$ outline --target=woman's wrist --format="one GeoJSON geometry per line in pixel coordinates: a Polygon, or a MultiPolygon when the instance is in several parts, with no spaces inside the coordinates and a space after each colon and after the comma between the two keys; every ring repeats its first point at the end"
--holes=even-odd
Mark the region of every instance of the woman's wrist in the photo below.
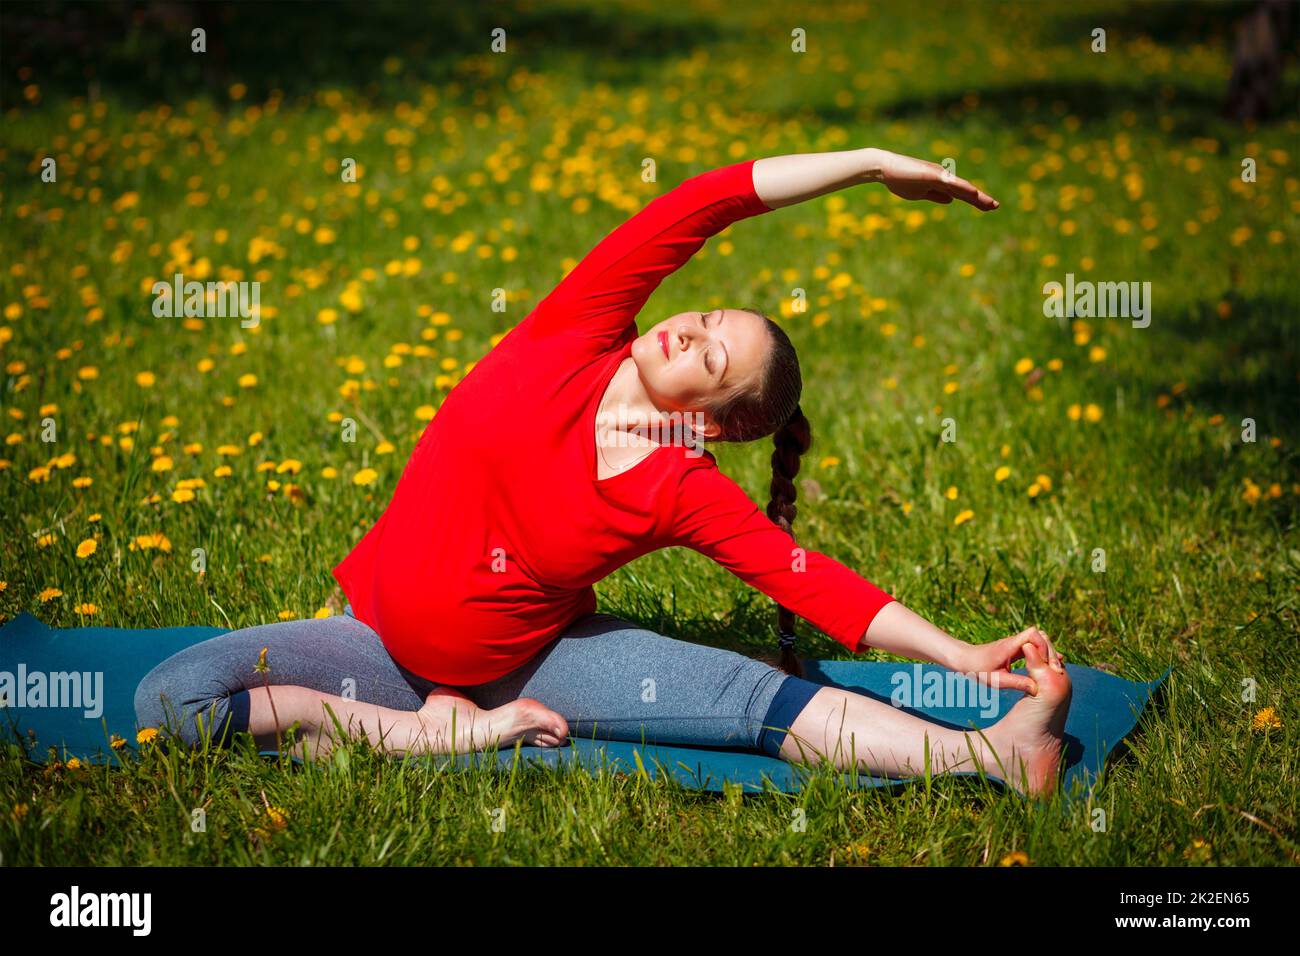
{"type": "Polygon", "coordinates": [[[862,639],[862,643],[900,656],[933,662],[957,670],[970,645],[953,637],[904,606],[901,602],[895,601],[882,608],[873,619],[862,639]]]}
{"type": "Polygon", "coordinates": [[[883,181],[884,173],[882,151],[873,147],[866,147],[859,150],[862,157],[862,182],[867,183],[877,183],[883,181]]]}

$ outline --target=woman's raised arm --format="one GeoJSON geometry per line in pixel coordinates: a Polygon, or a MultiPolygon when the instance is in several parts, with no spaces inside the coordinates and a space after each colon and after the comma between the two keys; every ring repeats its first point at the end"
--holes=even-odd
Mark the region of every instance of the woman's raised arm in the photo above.
{"type": "Polygon", "coordinates": [[[999,207],[999,203],[967,181],[950,173],[941,165],[875,148],[868,147],[844,151],[792,154],[758,159],[754,162],[752,174],[755,192],[764,203],[773,209],[794,204],[851,186],[865,183],[880,182],[903,199],[925,199],[946,205],[956,197],[985,212],[999,207]]]}
{"type": "Polygon", "coordinates": [[[706,171],[689,179],[655,199],[600,241],[538,306],[526,321],[536,330],[569,332],[595,349],[606,347],[622,335],[635,334],[635,316],[662,280],[685,264],[710,238],[735,222],[771,211],[754,193],[751,174],[752,159],[706,171]]]}

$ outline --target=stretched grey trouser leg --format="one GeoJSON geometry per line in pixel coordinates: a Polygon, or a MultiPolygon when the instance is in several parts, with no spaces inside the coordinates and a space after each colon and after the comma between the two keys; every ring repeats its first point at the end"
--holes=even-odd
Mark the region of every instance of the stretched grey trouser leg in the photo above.
{"type": "Polygon", "coordinates": [[[138,726],[166,729],[192,747],[200,740],[200,717],[215,743],[229,745],[235,732],[248,730],[249,690],[263,685],[263,677],[254,670],[262,649],[266,647],[269,685],[296,685],[393,709],[415,711],[435,685],[405,670],[390,657],[377,633],[351,615],[350,605],[343,615],[272,623],[228,632],[186,648],[160,663],[143,678],[136,690],[134,701],[138,726]]]}
{"type": "Polygon", "coordinates": [[[822,686],[791,676],[767,664],[735,652],[669,638],[609,614],[594,614],[578,621],[528,663],[503,677],[485,684],[458,688],[482,708],[494,708],[521,697],[537,699],[566,718],[572,736],[653,743],[757,749],[776,757],[790,722],[822,686]]]}

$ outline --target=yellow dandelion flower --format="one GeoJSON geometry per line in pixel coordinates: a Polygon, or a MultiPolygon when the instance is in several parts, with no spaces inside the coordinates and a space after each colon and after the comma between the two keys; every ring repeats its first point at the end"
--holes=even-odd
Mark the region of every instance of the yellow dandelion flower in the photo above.
{"type": "Polygon", "coordinates": [[[244,388],[251,388],[257,385],[258,380],[256,375],[249,373],[245,373],[239,377],[238,382],[239,387],[244,388]]]}
{"type": "Polygon", "coordinates": [[[275,806],[271,806],[266,809],[265,814],[266,822],[273,830],[283,830],[287,828],[288,813],[281,808],[275,806]]]}
{"type": "Polygon", "coordinates": [[[97,540],[94,538],[88,538],[79,543],[76,550],[76,556],[81,559],[87,558],[95,552],[97,548],[97,540]]]}
{"type": "Polygon", "coordinates": [[[368,468],[363,468],[355,473],[352,480],[354,484],[362,486],[371,484],[377,479],[378,474],[374,469],[368,468]]]}
{"type": "Polygon", "coordinates": [[[840,464],[840,460],[838,457],[829,455],[823,457],[820,462],[820,468],[830,468],[840,464]]]}
{"type": "Polygon", "coordinates": [[[1029,857],[1022,851],[1014,851],[1001,858],[999,862],[999,866],[1026,866],[1030,865],[1029,857]]]}
{"type": "Polygon", "coordinates": [[[944,495],[948,500],[956,500],[959,493],[956,486],[950,486],[945,490],[944,495]]]}
{"type": "Polygon", "coordinates": [[[173,502],[180,503],[184,503],[195,500],[196,495],[194,491],[188,488],[178,488],[172,492],[171,498],[173,502]]]}
{"type": "Polygon", "coordinates": [[[1252,719],[1252,729],[1256,731],[1262,731],[1270,729],[1281,729],[1282,722],[1274,707],[1270,706],[1262,709],[1255,714],[1252,719]]]}
{"type": "Polygon", "coordinates": [[[92,616],[98,612],[98,607],[92,603],[81,603],[74,608],[78,614],[82,616],[92,616]]]}
{"type": "Polygon", "coordinates": [[[1084,409],[1084,418],[1091,423],[1095,423],[1101,420],[1103,412],[1100,406],[1090,402],[1084,409]]]}
{"type": "Polygon", "coordinates": [[[1006,466],[1000,466],[995,472],[995,481],[1001,482],[1007,479],[1011,473],[1011,469],[1006,466]]]}
{"type": "Polygon", "coordinates": [[[1034,367],[1034,362],[1031,358],[1025,357],[1019,360],[1015,366],[1015,372],[1019,375],[1024,375],[1031,371],[1034,367]]]}
{"type": "Polygon", "coordinates": [[[974,518],[975,514],[973,510],[965,509],[960,512],[954,519],[954,526],[958,526],[974,518]]]}
{"type": "Polygon", "coordinates": [[[161,455],[152,460],[151,466],[151,470],[155,472],[163,472],[171,470],[174,465],[173,460],[168,455],[161,455]]]}
{"type": "Polygon", "coordinates": [[[59,588],[45,588],[38,594],[38,598],[43,604],[55,598],[60,597],[64,594],[59,588]]]}
{"type": "Polygon", "coordinates": [[[276,468],[276,473],[280,474],[287,473],[298,474],[302,467],[302,462],[292,458],[283,460],[276,468]]]}
{"type": "Polygon", "coordinates": [[[154,373],[150,371],[142,371],[136,374],[135,380],[138,386],[147,388],[153,386],[156,382],[156,377],[154,373]]]}
{"type": "Polygon", "coordinates": [[[382,441],[375,447],[375,455],[393,454],[395,451],[395,447],[390,441],[382,441]]]}
{"type": "Polygon", "coordinates": [[[141,729],[136,736],[137,744],[142,745],[152,744],[158,736],[159,729],[150,727],[141,729]]]}
{"type": "Polygon", "coordinates": [[[132,550],[138,549],[147,550],[156,548],[169,553],[171,549],[171,544],[168,538],[160,532],[136,536],[130,546],[132,550]]]}

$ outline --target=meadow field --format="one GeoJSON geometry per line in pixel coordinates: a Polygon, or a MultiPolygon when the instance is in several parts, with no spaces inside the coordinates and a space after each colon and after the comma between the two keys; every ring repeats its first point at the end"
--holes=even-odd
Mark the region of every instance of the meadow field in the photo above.
{"type": "MultiPolygon", "coordinates": [[[[420,433],[449,391],[607,232],[686,177],[755,156],[873,146],[942,163],[1003,202],[998,212],[904,201],[868,185],[735,224],[657,291],[641,315],[642,328],[685,308],[756,305],[784,324],[800,352],[815,443],[804,460],[796,533],[965,641],[989,641],[1038,624],[1072,662],[1147,681],[1174,666],[1166,692],[1088,803],[1063,816],[971,780],[933,779],[891,792],[857,791],[820,772],[800,794],[699,794],[637,775],[458,772],[386,760],[357,744],[320,766],[258,758],[252,746],[187,753],[122,749],[122,767],[30,762],[15,743],[0,751],[0,857],[9,864],[1262,865],[1297,862],[1300,500],[1297,68],[1284,73],[1285,117],[1245,128],[1220,118],[1239,4],[981,3],[872,2],[566,4],[250,7],[214,24],[221,48],[192,54],[189,37],[144,19],[90,60],[24,54],[12,25],[47,8],[5,4],[0,231],[0,622],[27,610],[52,626],[246,625],[339,612],[331,570],[381,512],[420,433]],[[260,282],[260,318],[154,315],[152,287],[180,272],[188,279],[260,282]],[[1149,282],[1149,320],[1045,315],[1045,283],[1149,282]],[[515,824],[494,832],[490,813],[504,806],[515,824]],[[202,806],[209,832],[190,832],[191,809],[202,806]],[[506,29],[506,52],[490,50],[496,26],[506,29]]],[[[667,634],[765,657],[776,651],[773,602],[700,555],[677,548],[645,556],[598,585],[601,608],[667,634]]],[[[721,467],[766,505],[771,442],[715,447],[721,467]]],[[[801,622],[800,655],[843,658],[845,648],[801,622]]]]}

